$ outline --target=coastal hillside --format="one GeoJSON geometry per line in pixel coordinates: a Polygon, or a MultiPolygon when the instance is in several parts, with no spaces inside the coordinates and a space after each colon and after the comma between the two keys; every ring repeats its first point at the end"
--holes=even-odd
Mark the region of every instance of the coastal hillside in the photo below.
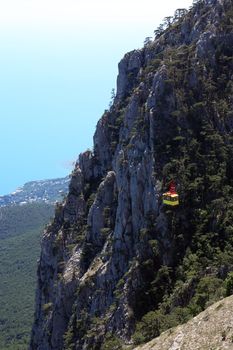
{"type": "Polygon", "coordinates": [[[57,201],[61,201],[68,190],[69,180],[70,182],[69,176],[63,178],[53,179],[47,180],[33,181],[26,183],[21,187],[20,187],[13,192],[6,195],[0,196],[0,207],[18,204],[21,205],[28,203],[48,203],[53,204],[57,201]]]}

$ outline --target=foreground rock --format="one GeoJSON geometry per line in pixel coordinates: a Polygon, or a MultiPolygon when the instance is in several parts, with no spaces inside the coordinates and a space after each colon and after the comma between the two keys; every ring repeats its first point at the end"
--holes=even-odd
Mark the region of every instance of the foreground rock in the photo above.
{"type": "Polygon", "coordinates": [[[214,304],[190,321],[183,325],[170,329],[157,338],[142,346],[137,347],[133,350],[218,350],[222,349],[229,350],[233,350],[233,295],[214,304]]]}

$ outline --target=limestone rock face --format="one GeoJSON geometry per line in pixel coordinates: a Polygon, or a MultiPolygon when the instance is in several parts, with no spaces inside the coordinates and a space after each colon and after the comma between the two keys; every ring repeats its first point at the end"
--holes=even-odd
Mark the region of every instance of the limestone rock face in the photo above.
{"type": "Polygon", "coordinates": [[[130,53],[126,54],[119,64],[118,69],[119,67],[119,74],[117,80],[117,99],[119,99],[123,98],[129,93],[132,88],[132,84],[134,76],[136,76],[138,73],[143,64],[143,58],[144,60],[143,53],[139,50],[135,50],[130,53]]]}
{"type": "MultiPolygon", "coordinates": [[[[51,350],[72,349],[81,350],[100,349],[107,334],[113,334],[126,343],[130,343],[136,320],[149,311],[146,296],[151,287],[152,278],[162,266],[174,267],[180,262],[191,239],[190,212],[185,206],[175,212],[170,211],[162,205],[161,195],[167,188],[168,181],[175,172],[181,174],[187,165],[183,145],[189,145],[192,133],[199,133],[200,114],[223,136],[232,133],[232,113],[220,118],[218,108],[207,108],[202,101],[205,91],[200,80],[200,76],[210,79],[213,67],[220,67],[221,63],[216,49],[220,43],[233,48],[233,35],[223,29],[219,30],[229,4],[228,0],[206,0],[198,4],[156,39],[141,50],[135,50],[125,55],[119,66],[116,98],[111,108],[106,111],[98,123],[94,138],[94,149],[81,154],[73,171],[68,195],[65,201],[57,206],[54,221],[44,230],[40,260],[38,266],[38,280],[35,317],[30,346],[31,350],[51,350]],[[172,171],[177,164],[172,160],[175,151],[182,153],[182,162],[178,170],[172,171]],[[138,305],[143,298],[144,306],[140,311],[138,305]],[[194,113],[199,107],[200,113],[194,113]]],[[[233,77],[233,70],[229,60],[228,80],[233,77]]],[[[213,87],[207,100],[211,100],[215,92],[213,87]]],[[[179,189],[185,201],[184,190],[181,185],[179,189]]],[[[232,100],[227,99],[226,104],[232,107],[232,100]]],[[[179,333],[177,345],[184,334],[179,333]]],[[[163,300],[158,297],[155,307],[163,300]]]]}
{"type": "Polygon", "coordinates": [[[133,349],[136,350],[193,350],[216,349],[223,350],[221,349],[231,350],[233,347],[232,343],[233,329],[233,321],[232,317],[233,307],[233,298],[232,296],[216,303],[187,323],[185,324],[169,330],[165,332],[159,337],[144,345],[133,349]]]}

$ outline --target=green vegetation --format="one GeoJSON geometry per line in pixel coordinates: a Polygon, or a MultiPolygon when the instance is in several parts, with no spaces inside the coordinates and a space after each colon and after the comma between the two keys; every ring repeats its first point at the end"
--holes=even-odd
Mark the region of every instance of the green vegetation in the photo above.
{"type": "Polygon", "coordinates": [[[52,217],[54,212],[52,204],[36,203],[30,203],[32,204],[19,205],[15,205],[3,207],[0,207],[0,239],[4,239],[10,236],[16,236],[26,232],[26,231],[30,231],[35,229],[35,227],[40,227],[44,225],[48,222],[48,219],[52,217]]]}
{"type": "Polygon", "coordinates": [[[115,336],[114,336],[109,333],[107,333],[105,337],[105,341],[101,347],[101,350],[121,350],[122,348],[122,344],[120,340],[115,336]]]}
{"type": "MultiPolygon", "coordinates": [[[[232,161],[233,157],[232,116],[232,106],[229,100],[233,90],[232,76],[232,46],[224,44],[221,40],[215,39],[215,64],[207,52],[195,68],[195,46],[167,47],[158,57],[166,68],[167,77],[160,98],[154,112],[158,132],[154,141],[155,177],[163,183],[161,192],[165,192],[171,179],[176,181],[180,198],[180,206],[172,209],[164,206],[162,212],[168,224],[167,236],[170,246],[166,246],[158,228],[156,216],[148,215],[147,226],[140,231],[140,247],[141,255],[139,262],[143,282],[134,304],[134,314],[137,320],[134,342],[138,344],[149,340],[157,336],[164,330],[186,321],[216,301],[233,293],[233,170],[232,161]],[[166,265],[164,262],[164,256],[169,257],[166,265]]],[[[226,1],[226,12],[221,28],[226,35],[233,30],[232,13],[232,2],[226,1]]],[[[149,73],[158,70],[156,57],[141,76],[144,83],[149,73]]],[[[144,133],[136,126],[136,132],[146,140],[149,130],[144,133]]],[[[201,15],[206,15],[208,7],[200,7],[201,15]]]]}
{"type": "Polygon", "coordinates": [[[7,207],[1,208],[2,218],[0,229],[0,300],[1,307],[0,310],[0,349],[5,350],[27,350],[28,346],[33,318],[36,281],[36,268],[40,250],[40,237],[44,226],[49,220],[52,215],[54,210],[52,205],[38,204],[27,204],[29,205],[7,207]]]}

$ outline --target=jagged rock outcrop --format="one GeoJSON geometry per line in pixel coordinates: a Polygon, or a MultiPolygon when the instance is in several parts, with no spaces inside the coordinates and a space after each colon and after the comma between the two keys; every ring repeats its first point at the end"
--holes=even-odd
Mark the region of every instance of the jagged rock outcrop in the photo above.
{"type": "MultiPolygon", "coordinates": [[[[231,17],[232,3],[228,0],[206,0],[195,3],[194,8],[142,49],[127,54],[120,63],[116,97],[112,106],[99,121],[94,138],[94,149],[81,154],[72,175],[69,193],[65,202],[57,207],[55,219],[45,230],[42,242],[42,250],[38,270],[38,282],[35,320],[33,328],[30,349],[46,350],[73,349],[104,349],[106,335],[110,334],[126,343],[130,343],[136,322],[149,310],[158,308],[165,295],[170,296],[175,290],[176,276],[183,273],[183,282],[194,288],[187,294],[186,303],[192,298],[199,276],[187,282],[186,264],[181,272],[182,263],[189,248],[196,252],[201,246],[195,235],[202,229],[204,233],[212,228],[220,235],[211,242],[211,249],[218,243],[224,251],[226,212],[220,210],[216,201],[220,199],[219,187],[231,188],[233,171],[231,163],[232,157],[230,136],[232,132],[232,81],[233,73],[232,58],[233,37],[231,17]],[[177,179],[181,200],[180,208],[172,211],[162,205],[161,196],[171,178],[177,179]],[[207,202],[213,205],[217,218],[215,222],[211,215],[207,202]],[[206,214],[200,229],[200,219],[206,214]]],[[[176,292],[180,299],[172,299],[171,308],[185,299],[176,292]]],[[[210,262],[204,262],[203,269],[210,262]]]]}

